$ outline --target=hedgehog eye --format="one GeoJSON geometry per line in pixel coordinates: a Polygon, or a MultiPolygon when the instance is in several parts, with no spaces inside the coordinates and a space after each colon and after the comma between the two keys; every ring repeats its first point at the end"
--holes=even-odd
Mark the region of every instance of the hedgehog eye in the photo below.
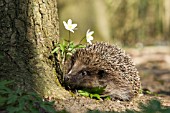
{"type": "Polygon", "coordinates": [[[84,70],[79,73],[83,76],[89,75],[89,72],[84,70]]]}
{"type": "Polygon", "coordinates": [[[99,70],[98,72],[99,78],[103,78],[106,74],[107,73],[103,70],[99,70]]]}

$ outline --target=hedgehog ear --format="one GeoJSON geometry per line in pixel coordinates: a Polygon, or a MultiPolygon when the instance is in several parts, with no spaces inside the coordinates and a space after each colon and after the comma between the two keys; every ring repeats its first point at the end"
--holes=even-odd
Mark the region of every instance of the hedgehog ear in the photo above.
{"type": "Polygon", "coordinates": [[[107,73],[103,70],[99,70],[98,72],[99,78],[104,78],[102,77],[106,76],[107,73]]]}

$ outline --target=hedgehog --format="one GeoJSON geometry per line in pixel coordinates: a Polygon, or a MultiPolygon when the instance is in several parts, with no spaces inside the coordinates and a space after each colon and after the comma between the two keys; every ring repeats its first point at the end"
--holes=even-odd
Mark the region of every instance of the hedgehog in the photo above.
{"type": "Polygon", "coordinates": [[[92,89],[98,87],[104,87],[104,92],[100,95],[105,95],[110,96],[112,100],[117,100],[128,101],[139,94],[139,91],[141,87],[140,78],[138,74],[138,72],[132,60],[132,58],[116,45],[111,45],[107,43],[102,42],[98,42],[96,43],[87,45],[85,48],[77,49],[76,51],[70,58],[67,62],[68,67],[66,73],[64,77],[64,82],[72,89],[78,89],[85,88],[92,89]]]}

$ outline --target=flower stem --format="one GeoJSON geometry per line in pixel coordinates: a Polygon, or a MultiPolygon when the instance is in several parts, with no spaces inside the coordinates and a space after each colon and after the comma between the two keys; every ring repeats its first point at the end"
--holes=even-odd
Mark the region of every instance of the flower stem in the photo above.
{"type": "Polygon", "coordinates": [[[69,42],[67,49],[69,48],[70,44],[71,40],[70,42],[71,36],[70,32],[69,30],[69,35],[68,44],[69,42]]]}
{"type": "Polygon", "coordinates": [[[70,41],[71,37],[70,34],[70,30],[69,32],[69,43],[70,41]]]}
{"type": "Polygon", "coordinates": [[[85,37],[84,37],[79,41],[78,45],[82,42],[85,37]]]}

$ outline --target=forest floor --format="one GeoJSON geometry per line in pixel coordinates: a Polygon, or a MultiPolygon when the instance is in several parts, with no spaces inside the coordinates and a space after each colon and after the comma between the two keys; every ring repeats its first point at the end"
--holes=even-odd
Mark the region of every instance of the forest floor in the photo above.
{"type": "Polygon", "coordinates": [[[140,102],[145,103],[152,99],[159,99],[163,106],[167,106],[170,107],[170,47],[162,46],[158,46],[152,47],[154,46],[150,47],[147,47],[135,49],[134,48],[126,49],[126,52],[130,54],[134,60],[135,63],[139,72],[140,77],[141,75],[141,80],[143,91],[144,89],[144,94],[139,95],[138,97],[129,102],[118,101],[102,100],[98,100],[92,99],[85,97],[79,97],[75,96],[65,100],[57,100],[55,105],[57,110],[62,110],[64,109],[72,113],[84,113],[88,110],[92,110],[111,111],[123,111],[126,109],[132,109],[139,110],[138,106],[140,102]]]}

